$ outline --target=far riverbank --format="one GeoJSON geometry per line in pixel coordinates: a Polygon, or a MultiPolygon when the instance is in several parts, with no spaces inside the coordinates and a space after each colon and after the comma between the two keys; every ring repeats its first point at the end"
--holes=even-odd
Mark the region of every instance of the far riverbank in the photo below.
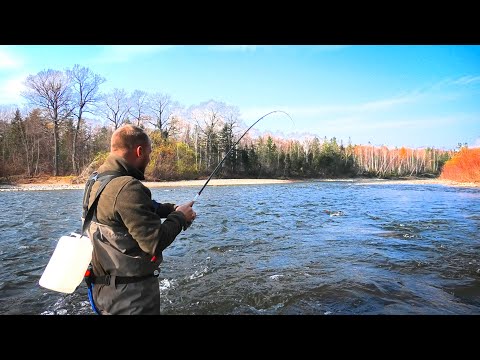
{"type": "MultiPolygon", "coordinates": [[[[480,183],[463,183],[439,179],[397,179],[393,180],[385,179],[370,179],[357,178],[353,179],[331,179],[313,180],[311,181],[326,182],[337,181],[357,183],[364,185],[386,185],[397,184],[426,185],[437,184],[446,186],[469,187],[480,188],[480,183]]],[[[72,184],[67,178],[59,178],[57,182],[55,178],[50,178],[42,182],[34,183],[36,182],[13,184],[0,184],[0,191],[28,191],[51,190],[84,189],[84,184],[72,184]]],[[[255,185],[264,184],[280,184],[305,181],[310,180],[290,180],[268,179],[212,179],[207,186],[255,185]]],[[[145,185],[150,188],[177,187],[202,187],[206,180],[182,180],[178,181],[144,182],[145,185]]]]}

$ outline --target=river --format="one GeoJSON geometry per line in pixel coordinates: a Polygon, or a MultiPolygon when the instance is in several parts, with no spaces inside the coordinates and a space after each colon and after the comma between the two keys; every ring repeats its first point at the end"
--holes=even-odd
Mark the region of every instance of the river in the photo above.
{"type": "MultiPolygon", "coordinates": [[[[480,314],[480,192],[478,188],[409,184],[376,184],[351,181],[310,181],[281,184],[207,186],[194,206],[198,216],[193,225],[186,231],[181,233],[170,247],[165,250],[159,280],[162,314],[288,315],[439,314],[480,314]]],[[[62,294],[40,287],[38,282],[60,237],[80,228],[82,190],[56,190],[50,191],[0,192],[0,314],[26,314],[47,315],[92,314],[84,282],[71,294],[62,294]]],[[[183,203],[193,198],[197,189],[186,187],[152,189],[153,198],[160,202],[183,203]]]]}

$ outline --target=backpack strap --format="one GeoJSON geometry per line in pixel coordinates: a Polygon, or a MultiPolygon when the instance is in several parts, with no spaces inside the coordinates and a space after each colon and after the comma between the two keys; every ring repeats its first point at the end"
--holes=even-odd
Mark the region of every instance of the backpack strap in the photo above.
{"type": "Polygon", "coordinates": [[[100,195],[103,191],[107,184],[113,179],[117,177],[123,176],[125,175],[115,171],[107,171],[100,174],[95,171],[90,177],[86,184],[83,201],[83,222],[81,235],[83,235],[91,222],[95,211],[97,206],[100,195]],[[96,193],[95,198],[89,209],[88,205],[91,191],[94,183],[98,180],[101,181],[100,186],[96,193]]]}
{"type": "Polygon", "coordinates": [[[82,219],[85,220],[88,210],[88,206],[91,190],[94,182],[97,180],[98,176],[98,172],[94,171],[87,181],[85,187],[83,199],[83,206],[82,219]]]}

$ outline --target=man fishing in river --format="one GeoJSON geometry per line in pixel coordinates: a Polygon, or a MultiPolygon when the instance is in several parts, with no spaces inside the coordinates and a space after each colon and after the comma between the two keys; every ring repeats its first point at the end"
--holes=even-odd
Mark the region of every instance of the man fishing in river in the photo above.
{"type": "Polygon", "coordinates": [[[142,128],[131,125],[124,125],[114,132],[111,139],[111,151],[105,162],[87,182],[84,198],[84,215],[93,206],[97,206],[92,219],[86,219],[87,231],[93,245],[91,266],[85,277],[89,290],[89,297],[93,308],[97,314],[125,315],[130,314],[160,314],[160,293],[158,279],[159,272],[158,268],[162,260],[162,251],[170,245],[182,230],[186,230],[197,215],[192,208],[194,201],[177,206],[168,203],[160,204],[151,199],[151,191],[139,180],[144,180],[144,172],[150,160],[151,140],[142,128]]]}

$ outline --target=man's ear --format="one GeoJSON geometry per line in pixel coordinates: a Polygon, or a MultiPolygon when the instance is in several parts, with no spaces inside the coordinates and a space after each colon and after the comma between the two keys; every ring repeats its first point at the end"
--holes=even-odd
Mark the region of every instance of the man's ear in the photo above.
{"type": "Polygon", "coordinates": [[[139,146],[137,146],[135,150],[135,154],[137,157],[141,157],[143,154],[144,149],[143,148],[140,144],[139,146]]]}

